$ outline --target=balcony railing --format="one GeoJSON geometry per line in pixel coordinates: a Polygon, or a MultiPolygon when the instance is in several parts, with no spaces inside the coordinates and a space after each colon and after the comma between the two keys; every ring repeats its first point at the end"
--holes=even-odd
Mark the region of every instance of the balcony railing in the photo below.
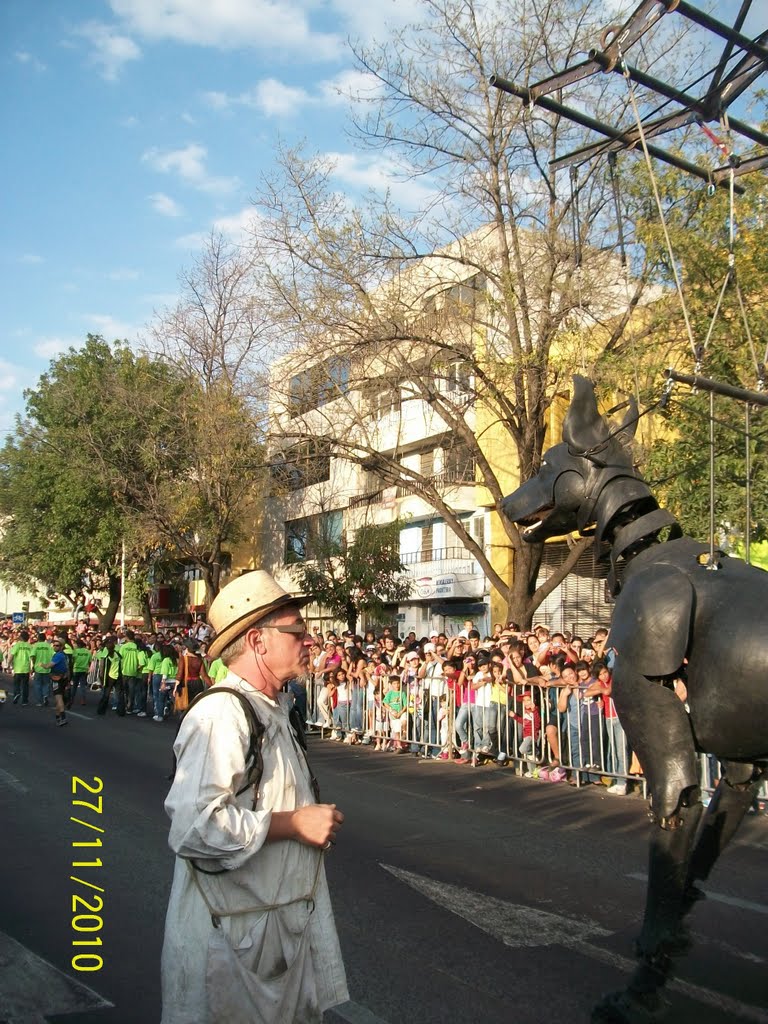
{"type": "Polygon", "coordinates": [[[349,504],[349,508],[359,508],[374,504],[380,504],[383,500],[383,488],[377,490],[364,493],[350,499],[349,504]]]}
{"type": "Polygon", "coordinates": [[[425,549],[417,552],[406,552],[400,556],[401,561],[405,566],[434,562],[460,561],[465,563],[474,561],[474,555],[462,546],[451,546],[453,547],[425,549]]]}
{"type": "MultiPolygon", "coordinates": [[[[429,475],[427,479],[433,484],[438,487],[462,485],[465,486],[472,486],[476,484],[475,474],[474,469],[468,468],[457,470],[446,470],[433,474],[429,475]]],[[[400,485],[397,489],[397,497],[400,498],[412,496],[417,493],[415,489],[400,485]]]]}

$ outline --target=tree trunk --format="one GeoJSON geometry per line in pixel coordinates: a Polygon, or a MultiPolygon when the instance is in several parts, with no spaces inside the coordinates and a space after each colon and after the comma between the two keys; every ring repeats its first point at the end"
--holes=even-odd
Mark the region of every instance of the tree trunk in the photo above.
{"type": "Polygon", "coordinates": [[[355,635],[358,618],[358,611],[353,601],[350,598],[346,603],[346,616],[347,628],[355,635]]]}
{"type": "Polygon", "coordinates": [[[543,544],[531,545],[524,543],[514,553],[512,580],[508,595],[507,620],[515,622],[522,629],[530,629],[535,609],[533,600],[538,572],[543,552],[543,544]]]}
{"type": "Polygon", "coordinates": [[[121,577],[110,574],[108,578],[108,587],[109,599],[107,607],[104,612],[97,612],[100,628],[104,633],[112,629],[117,612],[119,608],[122,595],[121,581],[121,577]]]}
{"type": "Polygon", "coordinates": [[[154,630],[154,620],[149,598],[149,594],[145,591],[142,595],[141,603],[142,605],[142,613],[145,631],[152,633],[154,630]]]}

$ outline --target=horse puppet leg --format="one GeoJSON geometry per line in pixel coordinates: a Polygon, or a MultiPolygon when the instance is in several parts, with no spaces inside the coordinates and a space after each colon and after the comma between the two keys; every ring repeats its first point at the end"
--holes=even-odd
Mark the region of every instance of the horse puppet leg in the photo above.
{"type": "Polygon", "coordinates": [[[695,885],[697,881],[706,880],[723,850],[732,838],[754,799],[766,773],[765,767],[741,762],[722,761],[723,773],[702,821],[702,827],[690,862],[687,890],[687,901],[689,906],[704,895],[695,885]]]}
{"type": "Polygon", "coordinates": [[[702,809],[698,784],[695,746],[687,712],[683,704],[670,688],[633,671],[624,664],[616,668],[620,683],[618,688],[614,677],[617,710],[631,747],[637,752],[650,786],[652,829],[649,852],[647,897],[642,930],[637,942],[637,951],[640,961],[626,991],[608,996],[593,1011],[592,1021],[614,1024],[640,1024],[654,1019],[661,1006],[659,993],[671,971],[671,956],[686,946],[682,923],[690,860],[702,809]]]}

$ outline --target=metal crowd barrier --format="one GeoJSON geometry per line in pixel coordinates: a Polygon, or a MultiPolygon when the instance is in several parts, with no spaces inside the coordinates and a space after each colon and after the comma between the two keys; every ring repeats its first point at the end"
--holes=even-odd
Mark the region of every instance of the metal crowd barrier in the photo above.
{"type": "MultiPolygon", "coordinates": [[[[306,721],[323,737],[443,760],[465,760],[474,765],[491,761],[514,770],[518,775],[554,781],[570,781],[578,787],[593,784],[612,787],[612,793],[639,792],[647,798],[647,782],[613,707],[602,700],[586,702],[583,698],[572,699],[568,711],[557,710],[556,688],[530,686],[540,725],[538,732],[528,738],[521,722],[509,715],[510,710],[522,717],[522,691],[528,687],[513,686],[507,704],[492,703],[485,709],[472,704],[457,707],[454,691],[448,690],[436,697],[425,679],[407,689],[407,705],[398,723],[392,719],[382,701],[373,699],[371,685],[348,685],[349,700],[332,708],[324,698],[323,677],[310,677],[292,686],[306,703],[306,721]]],[[[707,804],[720,775],[719,763],[711,754],[699,756],[701,791],[707,804]]],[[[768,804],[768,781],[761,786],[758,800],[768,804]]]]}

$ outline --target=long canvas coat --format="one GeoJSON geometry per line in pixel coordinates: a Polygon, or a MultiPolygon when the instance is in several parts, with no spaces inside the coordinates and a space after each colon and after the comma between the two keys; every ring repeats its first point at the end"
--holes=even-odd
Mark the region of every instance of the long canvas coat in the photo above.
{"type": "Polygon", "coordinates": [[[245,780],[245,756],[249,742],[249,723],[236,697],[226,694],[205,697],[185,718],[174,746],[178,768],[164,807],[171,818],[169,844],[177,855],[162,952],[163,1024],[316,1024],[326,1008],[349,999],[321,851],[295,841],[265,842],[273,811],[288,811],[314,802],[308,768],[289,726],[290,695],[280,694],[276,703],[230,673],[221,684],[239,689],[248,697],[266,728],[263,745],[264,773],[255,807],[253,787],[235,797],[245,780]]]}

